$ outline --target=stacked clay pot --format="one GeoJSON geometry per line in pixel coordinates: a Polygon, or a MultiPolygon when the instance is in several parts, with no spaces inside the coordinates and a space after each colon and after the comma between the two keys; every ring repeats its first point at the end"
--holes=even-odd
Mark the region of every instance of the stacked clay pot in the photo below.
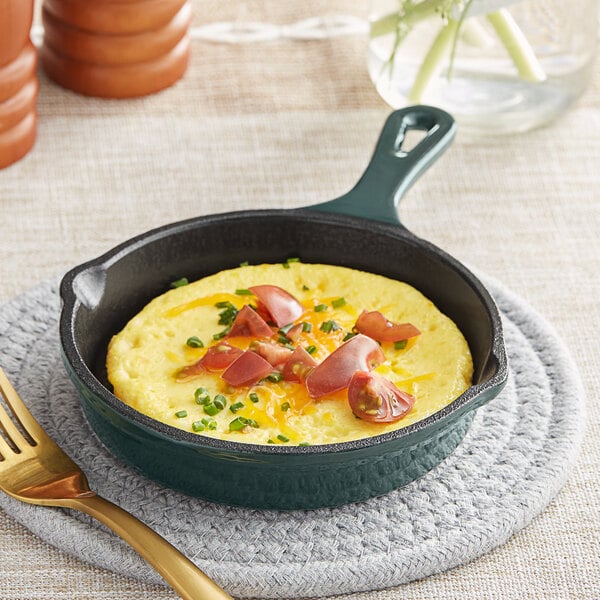
{"type": "Polygon", "coordinates": [[[0,169],[19,160],[29,151],[35,142],[37,123],[36,105],[38,90],[38,82],[36,74],[37,53],[29,38],[33,15],[33,0],[0,0],[0,169]]]}
{"type": "Polygon", "coordinates": [[[48,76],[62,86],[84,95],[111,98],[126,98],[147,95],[171,86],[184,75],[189,61],[190,42],[188,33],[192,15],[190,0],[44,0],[42,11],[44,30],[44,40],[40,55],[41,64],[48,76]]]}

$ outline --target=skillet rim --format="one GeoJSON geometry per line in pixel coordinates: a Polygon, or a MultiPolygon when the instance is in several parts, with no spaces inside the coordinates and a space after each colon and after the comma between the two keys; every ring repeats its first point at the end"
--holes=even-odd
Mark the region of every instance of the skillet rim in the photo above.
{"type": "Polygon", "coordinates": [[[362,217],[316,210],[312,207],[288,209],[253,209],[203,215],[166,224],[136,235],[120,243],[103,253],[70,269],[61,279],[59,291],[62,304],[59,322],[59,329],[62,357],[71,378],[73,373],[84,387],[121,418],[167,441],[202,451],[224,451],[237,455],[328,455],[361,450],[383,444],[406,442],[406,446],[416,444],[428,431],[432,435],[465,413],[480,407],[476,400],[486,393],[493,394],[486,402],[500,393],[508,378],[508,364],[500,314],[492,296],[481,282],[465,265],[437,246],[415,235],[401,223],[387,223],[362,217]],[[447,406],[427,417],[408,426],[385,433],[349,441],[303,446],[252,443],[224,440],[201,435],[171,426],[151,418],[123,402],[104,385],[88,366],[78,350],[74,329],[74,320],[78,310],[83,303],[74,290],[74,282],[78,275],[93,268],[107,269],[121,258],[154,241],[173,235],[178,235],[199,225],[205,227],[213,224],[258,217],[276,217],[295,218],[364,230],[366,224],[372,229],[377,229],[387,237],[398,238],[425,253],[440,259],[469,285],[485,307],[491,322],[492,342],[488,361],[495,359],[494,373],[486,382],[473,384],[447,406]]]}

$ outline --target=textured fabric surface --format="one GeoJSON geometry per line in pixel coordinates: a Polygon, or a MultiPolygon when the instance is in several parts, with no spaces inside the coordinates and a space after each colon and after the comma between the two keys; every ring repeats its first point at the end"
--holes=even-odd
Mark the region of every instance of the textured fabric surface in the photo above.
{"type": "MultiPolygon", "coordinates": [[[[300,206],[332,198],[351,187],[365,165],[389,109],[377,95],[366,72],[366,38],[360,35],[311,41],[282,40],[238,45],[194,41],[191,65],[184,79],[172,88],[149,98],[120,102],[83,98],[55,86],[40,73],[39,134],[34,150],[21,162],[0,172],[0,303],[7,300],[136,234],[170,221],[230,209],[300,206]]],[[[600,71],[597,67],[590,89],[562,118],[542,129],[515,137],[467,139],[461,131],[445,156],[411,189],[399,210],[404,223],[413,231],[502,282],[523,297],[553,325],[579,368],[588,400],[586,431],[579,459],[565,486],[543,512],[502,546],[467,565],[392,589],[343,596],[345,600],[497,599],[532,598],[597,600],[600,596],[600,508],[600,355],[597,339],[600,328],[600,229],[600,71]]],[[[177,596],[164,587],[94,567],[52,547],[0,509],[0,599],[5,600],[168,600],[177,596]]],[[[193,0],[195,27],[218,21],[289,23],[319,15],[348,13],[364,17],[367,3],[342,0],[237,0],[233,2],[193,0]]]]}
{"type": "MultiPolygon", "coordinates": [[[[550,326],[520,299],[493,282],[490,286],[502,312],[511,374],[507,388],[480,411],[460,447],[432,471],[411,484],[379,498],[334,509],[290,512],[260,511],[214,505],[153,484],[116,461],[91,434],[79,406],[76,392],[61,366],[57,333],[58,299],[55,286],[41,285],[0,309],[0,360],[43,427],[87,473],[92,489],[135,514],[178,547],[229,592],[237,597],[292,598],[379,589],[418,579],[463,564],[505,542],[542,510],[563,484],[574,463],[583,429],[583,391],[574,365],[550,326]]],[[[118,573],[159,583],[161,579],[130,549],[100,525],[77,513],[27,505],[0,495],[0,505],[33,532],[64,551],[118,573]]]]}

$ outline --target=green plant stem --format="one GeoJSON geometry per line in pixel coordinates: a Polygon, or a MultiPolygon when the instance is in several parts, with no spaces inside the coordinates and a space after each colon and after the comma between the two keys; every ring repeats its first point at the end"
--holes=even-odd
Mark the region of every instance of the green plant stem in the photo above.
{"type": "Polygon", "coordinates": [[[374,38],[393,33],[397,33],[399,25],[402,22],[409,29],[421,21],[430,17],[439,10],[440,0],[424,0],[424,1],[414,5],[402,13],[398,12],[388,14],[375,21],[370,24],[370,37],[374,38]]]}
{"type": "Polygon", "coordinates": [[[449,19],[447,23],[443,26],[434,40],[421,65],[416,77],[413,85],[407,97],[408,101],[412,103],[417,103],[421,102],[422,97],[431,81],[438,75],[442,68],[445,60],[449,55],[459,26],[459,22],[453,19],[449,19]]]}
{"type": "Polygon", "coordinates": [[[503,44],[509,54],[517,69],[521,78],[527,81],[536,82],[540,82],[546,80],[546,75],[533,50],[523,33],[508,10],[504,9],[486,15],[487,20],[491,24],[500,40],[503,44]]]}

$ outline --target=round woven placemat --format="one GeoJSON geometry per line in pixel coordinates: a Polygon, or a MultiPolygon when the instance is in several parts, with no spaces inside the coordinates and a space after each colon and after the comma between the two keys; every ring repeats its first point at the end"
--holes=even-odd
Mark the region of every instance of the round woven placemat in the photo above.
{"type": "MultiPolygon", "coordinates": [[[[467,435],[456,451],[431,472],[404,488],[366,502],[333,509],[288,512],[258,511],[217,505],[176,493],[149,481],[115,460],[95,437],[83,417],[75,391],[60,362],[57,323],[60,309],[56,281],[43,283],[0,308],[0,364],[44,428],[88,474],[92,488],[140,518],[174,544],[235,597],[290,598],[331,595],[387,588],[462,565],[503,543],[541,511],[561,488],[576,458],[584,423],[584,401],[581,383],[570,356],[550,326],[522,300],[497,282],[484,278],[502,313],[511,371],[509,382],[503,392],[478,412],[467,435]]],[[[163,582],[124,542],[90,518],[70,511],[26,505],[0,493],[0,507],[47,542],[83,560],[121,574],[153,582],[163,582]]]]}

